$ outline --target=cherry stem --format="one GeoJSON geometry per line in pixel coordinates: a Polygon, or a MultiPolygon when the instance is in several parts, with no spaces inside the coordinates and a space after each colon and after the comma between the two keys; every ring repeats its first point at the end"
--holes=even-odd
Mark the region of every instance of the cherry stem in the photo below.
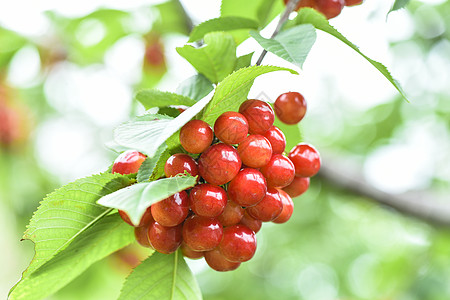
{"type": "MultiPolygon", "coordinates": [[[[290,0],[287,4],[285,9],[278,23],[276,28],[273,33],[270,39],[273,39],[280,31],[289,18],[290,14],[292,13],[299,2],[301,0],[290,0]]],[[[264,58],[268,51],[264,49],[259,58],[256,64],[256,65],[260,65],[262,62],[264,58]]]]}

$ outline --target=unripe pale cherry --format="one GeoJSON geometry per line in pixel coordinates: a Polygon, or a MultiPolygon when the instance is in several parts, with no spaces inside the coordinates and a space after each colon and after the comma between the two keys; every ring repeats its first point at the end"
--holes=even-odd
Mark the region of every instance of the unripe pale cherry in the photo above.
{"type": "Polygon", "coordinates": [[[295,176],[295,177],[291,184],[283,188],[284,191],[288,193],[289,196],[293,197],[297,197],[301,195],[305,192],[306,192],[309,187],[310,182],[310,178],[308,177],[303,177],[295,176]]]}
{"type": "Polygon", "coordinates": [[[249,215],[256,219],[264,222],[268,222],[273,220],[278,217],[282,213],[283,205],[279,191],[275,188],[268,188],[266,195],[258,204],[252,207],[246,208],[249,215]]]}
{"type": "Polygon", "coordinates": [[[214,136],[213,132],[210,126],[205,122],[201,120],[191,120],[182,127],[180,131],[180,142],[182,146],[187,152],[196,154],[201,153],[207,149],[211,144],[213,140],[214,136]]]}
{"type": "Polygon", "coordinates": [[[238,147],[237,150],[241,159],[243,164],[246,166],[254,168],[258,168],[262,167],[267,164],[270,160],[272,155],[272,147],[269,141],[263,135],[250,135],[241,142],[238,147]]]}
{"type": "Polygon", "coordinates": [[[284,187],[288,185],[293,181],[295,174],[295,170],[294,165],[291,160],[283,155],[279,154],[274,154],[268,164],[267,164],[259,170],[263,174],[267,181],[267,187],[284,187]]]}
{"type": "Polygon", "coordinates": [[[189,195],[189,205],[196,215],[207,217],[217,217],[223,212],[226,205],[228,197],[226,191],[221,187],[206,183],[204,184],[196,185],[191,191],[189,195]]]}
{"type": "Polygon", "coordinates": [[[161,225],[157,222],[153,222],[148,228],[148,238],[151,246],[157,251],[164,254],[169,254],[174,252],[178,249],[181,244],[182,240],[182,225],[171,227],[166,227],[161,225]]]}
{"type": "Polygon", "coordinates": [[[112,169],[112,173],[118,173],[124,175],[128,174],[137,173],[140,167],[147,157],[143,154],[135,150],[127,150],[119,155],[114,162],[112,169]]]}
{"type": "Polygon", "coordinates": [[[219,249],[221,254],[228,260],[232,262],[244,262],[249,260],[253,257],[257,247],[256,242],[256,238],[255,234],[252,230],[247,227],[243,225],[235,225],[224,228],[223,233],[223,237],[219,245],[219,249]]]}
{"type": "Polygon", "coordinates": [[[198,161],[199,165],[199,173],[201,177],[205,179],[208,183],[216,185],[222,185],[232,180],[236,176],[240,169],[242,164],[241,160],[235,148],[231,146],[222,143],[218,143],[210,147],[204,152],[203,152],[198,161]]]}
{"type": "MultiPolygon", "coordinates": [[[[307,7],[313,8],[317,9],[316,0],[300,0],[295,9],[297,12],[300,8],[307,7]]],[[[287,4],[289,0],[284,0],[284,3],[287,4]]]]}
{"type": "Polygon", "coordinates": [[[164,172],[167,177],[171,177],[175,176],[179,174],[184,174],[185,171],[193,176],[198,176],[198,165],[196,161],[190,156],[186,154],[181,153],[177,153],[169,157],[165,164],[164,168],[164,172]]]}
{"type": "Polygon", "coordinates": [[[242,263],[238,262],[231,262],[226,259],[221,253],[218,248],[215,248],[215,249],[205,252],[204,253],[205,260],[207,263],[213,270],[221,272],[230,271],[237,269],[240,265],[242,263]]]}
{"type": "Polygon", "coordinates": [[[215,218],[208,218],[194,215],[185,220],[183,225],[183,229],[182,233],[184,242],[194,251],[209,251],[213,249],[218,246],[222,238],[223,232],[223,228],[219,221],[215,218]]]}
{"type": "Polygon", "coordinates": [[[243,115],[237,112],[229,111],[219,116],[214,125],[214,132],[217,138],[224,143],[229,145],[241,143],[248,135],[249,126],[247,120],[243,115]]]}
{"type": "Polygon", "coordinates": [[[271,128],[264,133],[264,137],[269,141],[272,147],[272,150],[273,154],[281,154],[285,151],[286,143],[286,139],[284,134],[278,127],[274,126],[271,127],[271,128]]]}
{"type": "Polygon", "coordinates": [[[248,122],[249,126],[249,134],[258,134],[262,135],[272,126],[275,118],[274,113],[270,105],[263,101],[254,99],[249,99],[242,103],[239,109],[239,112],[244,115],[248,122]]]}
{"type": "Polygon", "coordinates": [[[291,125],[299,123],[303,118],[306,114],[307,106],[306,102],[304,98],[300,93],[296,92],[288,92],[280,95],[275,101],[274,106],[275,113],[279,120],[284,123],[291,125]]]}
{"type": "Polygon", "coordinates": [[[146,226],[142,227],[138,227],[134,228],[134,232],[135,238],[140,245],[144,247],[151,248],[152,248],[148,238],[148,227],[150,226],[146,226]]]}
{"type": "Polygon", "coordinates": [[[318,151],[311,145],[304,143],[300,143],[291,150],[289,154],[289,158],[293,163],[295,167],[295,175],[302,177],[311,177],[315,175],[320,170],[321,162],[320,155],[318,151]]]}
{"type": "Polygon", "coordinates": [[[271,222],[279,224],[287,222],[291,217],[294,209],[294,204],[291,198],[287,193],[282,190],[279,190],[283,204],[283,208],[281,214],[275,219],[271,222]]]}
{"type": "Polygon", "coordinates": [[[189,202],[187,193],[185,191],[181,191],[163,200],[158,202],[151,205],[151,212],[153,217],[157,222],[163,226],[167,227],[171,227],[176,226],[180,224],[184,221],[188,214],[189,210],[189,202]]]}
{"type": "Polygon", "coordinates": [[[246,206],[246,207],[255,205],[261,201],[266,194],[267,188],[266,180],[261,172],[255,169],[251,168],[244,168],[235,176],[228,186],[228,193],[229,199],[233,201],[242,206],[246,206]]]}

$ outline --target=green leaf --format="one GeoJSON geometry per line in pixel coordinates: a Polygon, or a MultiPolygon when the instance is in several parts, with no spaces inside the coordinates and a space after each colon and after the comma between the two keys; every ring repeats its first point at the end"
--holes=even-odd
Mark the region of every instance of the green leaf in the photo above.
{"type": "Polygon", "coordinates": [[[141,263],[128,277],[125,282],[118,300],[158,299],[177,300],[202,300],[201,291],[195,278],[181,255],[178,251],[170,255],[155,253],[150,257],[141,263]]]}
{"type": "Polygon", "coordinates": [[[222,17],[208,20],[196,26],[191,33],[190,37],[189,42],[194,42],[201,39],[208,33],[216,31],[228,31],[240,29],[257,29],[259,25],[257,21],[250,19],[242,17],[229,16],[227,17],[222,17]]]}
{"type": "Polygon", "coordinates": [[[190,63],[191,63],[196,70],[207,77],[211,82],[216,83],[220,81],[233,71],[236,63],[236,44],[231,34],[220,32],[215,32],[213,33],[209,33],[204,36],[205,45],[199,48],[195,48],[190,45],[186,45],[183,47],[178,47],[177,52],[190,63]]]}
{"type": "Polygon", "coordinates": [[[376,68],[390,81],[403,97],[407,100],[407,98],[399,83],[392,76],[386,67],[382,64],[369,58],[360,51],[358,47],[353,44],[332,26],[329,23],[325,17],[320,13],[313,9],[309,8],[302,8],[299,12],[295,20],[296,24],[310,24],[318,29],[328,33],[333,36],[340,40],[350,47],[362,56],[368,61],[376,68]]]}
{"type": "Polygon", "coordinates": [[[168,33],[179,33],[184,35],[188,35],[192,28],[192,24],[190,20],[183,9],[183,8],[178,0],[170,0],[154,6],[159,12],[159,17],[153,25],[151,29],[163,34],[168,33]]]}
{"type": "Polygon", "coordinates": [[[188,97],[169,92],[160,91],[155,89],[146,89],[140,91],[136,93],[135,99],[141,103],[145,108],[147,110],[154,107],[164,107],[172,105],[180,105],[191,106],[196,103],[196,101],[188,97]]]}
{"type": "Polygon", "coordinates": [[[183,81],[178,87],[176,91],[177,93],[198,101],[205,97],[214,89],[212,83],[206,77],[201,74],[197,74],[183,81]]]}
{"type": "Polygon", "coordinates": [[[251,62],[254,52],[238,57],[236,63],[235,70],[238,70],[242,68],[249,67],[251,64],[251,62]]]}
{"type": "Polygon", "coordinates": [[[389,13],[400,9],[405,7],[410,1],[411,0],[396,0],[393,5],[389,12],[389,13]]]}
{"type": "Polygon", "coordinates": [[[164,175],[164,167],[165,163],[170,156],[170,153],[166,144],[164,144],[159,147],[157,151],[153,157],[147,157],[141,166],[138,172],[137,177],[137,181],[139,182],[152,181],[157,179],[164,175]]]}
{"type": "Polygon", "coordinates": [[[316,39],[316,35],[315,28],[309,24],[303,24],[305,25],[300,25],[281,32],[273,39],[269,39],[263,38],[257,31],[251,31],[250,35],[266,50],[273,53],[281,58],[298,66],[301,68],[316,39]]]}
{"type": "Polygon", "coordinates": [[[264,27],[272,21],[285,7],[284,3],[282,1],[266,0],[262,0],[257,10],[256,14],[260,24],[260,27],[264,27]]]}
{"type": "Polygon", "coordinates": [[[221,82],[217,87],[213,98],[204,109],[201,115],[201,119],[210,124],[213,125],[216,119],[225,111],[238,111],[240,105],[246,100],[254,79],[263,74],[275,71],[288,71],[294,74],[298,74],[296,71],[286,68],[274,66],[251,66],[253,67],[243,68],[230,75],[221,82]]]}
{"type": "Polygon", "coordinates": [[[95,262],[126,246],[135,240],[132,227],[122,221],[118,214],[114,214],[105,217],[98,221],[95,225],[84,231],[65,249],[17,284],[11,292],[9,299],[14,300],[22,299],[27,300],[42,299],[52,294],[73,280],[95,262]]]}
{"type": "Polygon", "coordinates": [[[138,183],[105,196],[98,200],[98,203],[104,206],[115,208],[125,211],[129,216],[132,223],[137,225],[148,207],[154,203],[161,201],[178,192],[182,191],[195,185],[197,181],[196,177],[188,176],[177,176],[149,182],[138,183]]]}

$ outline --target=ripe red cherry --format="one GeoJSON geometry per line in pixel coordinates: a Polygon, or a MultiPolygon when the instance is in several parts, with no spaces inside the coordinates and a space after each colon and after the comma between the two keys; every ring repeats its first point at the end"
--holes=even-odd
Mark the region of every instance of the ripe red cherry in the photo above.
{"type": "Polygon", "coordinates": [[[305,192],[306,192],[309,187],[310,182],[310,178],[308,177],[303,177],[295,176],[295,177],[291,184],[283,188],[283,189],[287,194],[293,198],[293,197],[297,197],[301,195],[305,192]]]}
{"type": "Polygon", "coordinates": [[[258,204],[252,207],[246,208],[249,215],[256,219],[264,222],[268,222],[273,220],[281,214],[283,207],[283,205],[279,191],[275,188],[268,188],[266,195],[258,204]]]}
{"type": "Polygon", "coordinates": [[[363,3],[363,0],[345,0],[345,6],[353,6],[358,5],[363,3]]]}
{"type": "Polygon", "coordinates": [[[250,135],[242,141],[239,145],[237,149],[238,152],[243,164],[249,167],[255,168],[259,168],[265,165],[270,161],[272,154],[272,147],[270,143],[264,136],[260,135],[250,135]]]}
{"type": "Polygon", "coordinates": [[[335,17],[339,15],[341,12],[345,4],[345,0],[316,0],[317,4],[317,8],[320,12],[324,14],[327,19],[330,19],[335,17]]]}
{"type": "Polygon", "coordinates": [[[228,188],[228,193],[229,199],[233,201],[242,206],[251,206],[255,205],[261,201],[265,195],[267,190],[267,186],[266,181],[263,175],[258,170],[251,168],[244,168],[239,172],[233,180],[229,183],[228,188]]]}
{"type": "Polygon", "coordinates": [[[289,158],[293,163],[295,167],[295,175],[302,177],[311,177],[315,175],[319,170],[321,165],[321,161],[320,156],[317,150],[311,145],[304,143],[300,143],[291,150],[289,154],[289,158]]]}
{"type": "Polygon", "coordinates": [[[146,46],[145,53],[144,66],[148,68],[165,66],[164,46],[163,45],[159,39],[155,39],[152,41],[146,46]]]}
{"type": "Polygon", "coordinates": [[[244,115],[248,122],[249,126],[249,134],[258,134],[262,135],[273,125],[274,119],[274,114],[272,109],[269,104],[263,101],[254,99],[249,99],[240,105],[239,112],[244,115]]]}
{"type": "Polygon", "coordinates": [[[193,176],[198,176],[198,167],[197,163],[193,158],[186,154],[178,153],[171,156],[165,163],[164,170],[166,177],[172,177],[179,174],[184,174],[185,170],[186,171],[193,176]]]}
{"type": "Polygon", "coordinates": [[[228,260],[234,262],[244,262],[250,260],[253,256],[256,250],[256,238],[255,234],[252,230],[247,227],[243,225],[235,225],[228,227],[224,228],[223,233],[223,237],[219,245],[219,249],[222,255],[228,260]]]}
{"type": "Polygon", "coordinates": [[[272,150],[273,154],[281,154],[285,151],[286,143],[286,139],[284,134],[278,127],[274,126],[271,127],[271,128],[264,133],[264,137],[269,141],[272,147],[272,150]]]}
{"type": "Polygon", "coordinates": [[[282,190],[279,190],[283,204],[283,208],[281,214],[275,219],[271,222],[279,224],[287,222],[291,217],[294,209],[294,204],[291,198],[287,193],[282,190]]]}
{"type": "Polygon", "coordinates": [[[242,218],[239,224],[244,225],[249,228],[254,232],[256,233],[261,229],[262,225],[262,221],[254,218],[248,214],[247,209],[246,209],[242,218]]]}
{"type": "Polygon", "coordinates": [[[151,213],[151,208],[149,207],[144,213],[144,214],[141,218],[140,222],[139,222],[138,226],[133,225],[128,215],[125,211],[119,210],[118,211],[121,218],[128,224],[135,227],[140,227],[145,226],[149,224],[154,220],[151,213]]]}
{"type": "Polygon", "coordinates": [[[151,211],[152,215],[156,222],[157,222],[163,226],[168,227],[176,226],[180,224],[184,221],[188,214],[189,210],[189,202],[187,193],[185,191],[181,191],[159,202],[155,203],[151,206],[151,211]]]}
{"type": "Polygon", "coordinates": [[[127,150],[119,155],[114,162],[112,169],[112,173],[118,173],[123,175],[128,174],[137,173],[140,167],[147,157],[143,154],[135,150],[127,150]]]}
{"type": "Polygon", "coordinates": [[[293,164],[290,159],[280,154],[274,154],[268,164],[260,169],[261,173],[263,174],[267,181],[267,187],[284,187],[288,185],[293,181],[295,174],[295,169],[293,164]]]}
{"type": "Polygon", "coordinates": [[[219,116],[214,125],[214,132],[217,138],[224,143],[229,145],[234,144],[239,144],[247,137],[249,128],[247,120],[243,115],[237,112],[229,111],[219,116]]]}
{"type": "Polygon", "coordinates": [[[218,246],[222,238],[223,232],[223,228],[219,221],[215,218],[209,218],[193,215],[184,222],[182,235],[185,242],[192,250],[197,251],[208,251],[213,249],[218,246]]]}
{"type": "Polygon", "coordinates": [[[199,174],[209,183],[216,185],[222,185],[228,182],[234,178],[240,170],[242,163],[240,158],[235,148],[225,144],[219,143],[208,148],[200,157],[198,162],[199,164],[199,174]]]}
{"type": "Polygon", "coordinates": [[[240,266],[241,262],[231,262],[226,259],[220,252],[218,248],[215,248],[214,250],[208,251],[204,253],[205,260],[210,267],[215,270],[220,272],[231,271],[236,269],[240,266]]]}
{"type": "Polygon", "coordinates": [[[143,226],[145,227],[136,227],[134,230],[135,237],[137,241],[141,246],[149,248],[152,248],[148,238],[148,226],[143,226]]]}
{"type": "Polygon", "coordinates": [[[244,210],[240,205],[233,201],[229,200],[228,201],[222,214],[220,214],[217,218],[221,224],[225,227],[225,226],[229,226],[237,224],[240,222],[244,214],[244,210]]]}
{"type": "Polygon", "coordinates": [[[216,217],[222,213],[227,203],[227,195],[225,190],[221,187],[209,184],[201,184],[195,186],[191,191],[189,197],[189,205],[196,215],[207,217],[216,217]]]}
{"type": "Polygon", "coordinates": [[[157,222],[153,222],[148,229],[148,238],[151,245],[155,250],[161,253],[165,254],[169,254],[174,252],[178,249],[181,244],[182,240],[182,224],[174,227],[165,227],[161,225],[157,222]]]}
{"type": "Polygon", "coordinates": [[[201,153],[207,149],[211,144],[213,140],[214,136],[213,132],[210,126],[205,122],[201,120],[191,120],[182,127],[180,131],[180,142],[183,148],[188,152],[197,154],[201,153]]]}
{"type": "Polygon", "coordinates": [[[304,117],[306,112],[307,106],[306,102],[304,98],[300,93],[296,92],[288,92],[280,95],[275,101],[274,106],[275,113],[279,120],[284,123],[290,125],[299,123],[304,117]]]}
{"type": "Polygon", "coordinates": [[[182,252],[183,256],[187,257],[191,259],[198,259],[202,257],[203,257],[203,252],[195,251],[193,250],[183,241],[180,247],[180,248],[182,252]]]}

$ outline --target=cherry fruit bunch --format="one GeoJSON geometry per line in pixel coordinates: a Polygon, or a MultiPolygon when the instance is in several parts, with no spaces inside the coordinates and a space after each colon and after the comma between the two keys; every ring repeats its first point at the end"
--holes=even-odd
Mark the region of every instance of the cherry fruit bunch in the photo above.
{"type": "MultiPolygon", "coordinates": [[[[296,92],[281,94],[274,103],[275,115],[269,103],[254,99],[245,101],[240,107],[239,112],[228,111],[219,116],[214,125],[214,132],[208,124],[201,120],[191,120],[180,129],[180,142],[186,153],[178,153],[171,156],[165,164],[164,171],[166,178],[186,173],[199,178],[197,185],[188,191],[182,191],[150,206],[146,211],[135,231],[136,239],[141,245],[152,248],[161,253],[170,254],[180,247],[184,256],[194,259],[203,257],[211,268],[218,271],[228,271],[236,269],[243,262],[250,260],[256,251],[256,240],[255,233],[259,231],[263,222],[286,223],[292,215],[294,205],[291,197],[297,197],[309,188],[309,178],[317,173],[320,167],[320,156],[316,149],[310,145],[301,143],[296,146],[285,156],[286,139],[282,131],[273,125],[276,114],[280,121],[289,124],[297,124],[306,113],[306,102],[302,95],[296,92]]],[[[124,174],[136,173],[146,156],[136,151],[128,151],[121,154],[114,163],[112,172],[124,174]]],[[[120,215],[126,223],[133,225],[125,212],[119,210],[120,215]]]]}
{"type": "MultiPolygon", "coordinates": [[[[300,0],[295,9],[297,12],[300,8],[307,7],[315,9],[325,15],[326,18],[329,19],[336,17],[340,14],[345,6],[353,6],[358,5],[363,3],[363,0],[300,0]]],[[[284,0],[285,4],[287,4],[289,0],[284,0]]]]}

